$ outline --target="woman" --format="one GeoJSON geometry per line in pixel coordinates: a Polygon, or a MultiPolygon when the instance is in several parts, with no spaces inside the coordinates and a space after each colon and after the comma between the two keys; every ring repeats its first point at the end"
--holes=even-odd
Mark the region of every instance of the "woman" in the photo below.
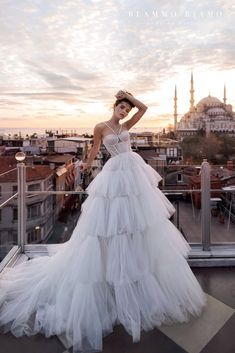
{"type": "Polygon", "coordinates": [[[82,213],[69,241],[61,245],[61,249],[54,256],[36,258],[19,265],[2,275],[0,298],[1,309],[0,314],[0,323],[6,331],[10,331],[17,336],[42,332],[47,336],[65,334],[75,353],[84,350],[102,350],[102,337],[112,332],[114,324],[122,324],[135,341],[139,341],[141,329],[149,330],[162,324],[188,321],[192,315],[199,315],[205,303],[205,297],[185,258],[190,248],[180,233],[169,220],[175,209],[157,187],[161,178],[157,172],[144,162],[140,156],[131,150],[130,139],[128,130],[137,123],[148,107],[125,91],[118,91],[111,119],[95,126],[94,133],[94,144],[87,161],[81,164],[82,171],[88,170],[98,151],[102,140],[111,155],[102,170],[87,188],[89,196],[82,206],[82,213]],[[134,106],[139,110],[121,125],[120,121],[126,117],[134,106]]]}

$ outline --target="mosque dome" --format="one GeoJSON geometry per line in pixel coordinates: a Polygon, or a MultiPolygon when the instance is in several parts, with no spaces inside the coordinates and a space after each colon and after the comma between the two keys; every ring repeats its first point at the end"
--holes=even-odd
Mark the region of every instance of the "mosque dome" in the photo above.
{"type": "Polygon", "coordinates": [[[197,107],[199,106],[210,107],[219,107],[223,104],[222,103],[218,98],[214,97],[213,97],[209,95],[209,96],[202,99],[198,102],[197,107]]]}

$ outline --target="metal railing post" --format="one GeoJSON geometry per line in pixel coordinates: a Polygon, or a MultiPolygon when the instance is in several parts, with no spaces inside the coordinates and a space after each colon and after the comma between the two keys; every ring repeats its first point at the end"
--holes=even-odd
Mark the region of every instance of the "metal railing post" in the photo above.
{"type": "Polygon", "coordinates": [[[21,248],[21,252],[25,251],[24,250],[25,241],[26,233],[26,168],[24,163],[22,162],[21,162],[17,164],[18,190],[18,244],[21,248]]]}
{"type": "Polygon", "coordinates": [[[211,237],[211,220],[210,199],[210,191],[211,187],[210,178],[210,166],[206,159],[204,159],[202,164],[201,167],[201,221],[202,241],[203,251],[209,251],[210,249],[211,237]]]}

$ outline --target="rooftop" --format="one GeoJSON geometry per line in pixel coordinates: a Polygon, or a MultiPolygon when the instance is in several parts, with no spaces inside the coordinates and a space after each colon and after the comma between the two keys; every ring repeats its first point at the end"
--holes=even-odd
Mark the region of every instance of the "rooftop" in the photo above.
{"type": "MultiPolygon", "coordinates": [[[[208,303],[207,307],[201,317],[192,320],[186,324],[175,324],[171,326],[162,326],[151,331],[142,333],[140,342],[136,343],[132,343],[132,338],[127,334],[121,325],[115,327],[113,333],[104,338],[103,343],[103,353],[209,353],[231,353],[235,352],[235,341],[234,337],[235,317],[235,268],[229,267],[227,268],[195,268],[193,271],[205,292],[207,293],[208,303]]],[[[66,343],[63,337],[54,336],[50,338],[46,338],[42,335],[38,335],[29,337],[16,338],[11,334],[0,334],[0,344],[2,352],[17,353],[72,353],[72,349],[66,346],[66,343]]]]}
{"type": "Polygon", "coordinates": [[[56,155],[49,155],[45,157],[49,162],[54,163],[65,163],[74,158],[74,155],[66,154],[58,154],[56,155]]]}
{"type": "Polygon", "coordinates": [[[162,160],[162,158],[156,155],[156,152],[152,150],[139,150],[138,153],[142,158],[146,160],[147,159],[157,159],[155,158],[162,160]]]}
{"type": "MultiPolygon", "coordinates": [[[[3,183],[13,182],[17,182],[17,171],[16,169],[17,163],[14,157],[10,156],[0,156],[0,174],[9,171],[8,173],[1,176],[0,177],[0,182],[3,183]]],[[[34,166],[27,166],[26,171],[26,180],[27,182],[31,181],[44,179],[50,176],[51,175],[53,175],[53,172],[48,165],[36,165],[34,166]]]]}
{"type": "Polygon", "coordinates": [[[83,142],[92,140],[92,138],[80,136],[78,137],[67,137],[55,139],[55,141],[62,140],[64,140],[74,142],[83,142]]]}

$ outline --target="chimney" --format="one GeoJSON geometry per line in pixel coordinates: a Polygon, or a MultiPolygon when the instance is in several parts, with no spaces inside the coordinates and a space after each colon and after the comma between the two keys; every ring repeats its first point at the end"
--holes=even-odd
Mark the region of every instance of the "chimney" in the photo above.
{"type": "Polygon", "coordinates": [[[50,163],[49,166],[51,170],[54,170],[55,168],[55,163],[50,163]]]}

